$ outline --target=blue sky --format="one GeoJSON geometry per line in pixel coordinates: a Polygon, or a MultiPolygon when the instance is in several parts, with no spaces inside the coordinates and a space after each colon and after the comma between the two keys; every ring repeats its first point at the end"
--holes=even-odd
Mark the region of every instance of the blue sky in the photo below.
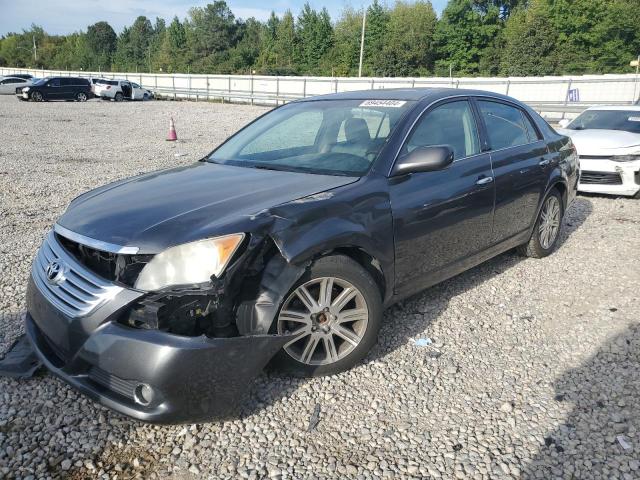
{"type": "MultiPolygon", "coordinates": [[[[184,19],[190,7],[206,5],[212,1],[186,0],[137,0],[133,1],[121,0],[3,0],[0,4],[0,34],[11,32],[19,32],[27,28],[33,23],[42,26],[48,33],[63,34],[83,29],[88,25],[103,20],[108,21],[118,33],[125,25],[130,25],[137,16],[144,15],[152,19],[158,16],[170,20],[175,14],[184,19]]],[[[268,3],[258,0],[226,0],[237,17],[246,18],[253,16],[265,20],[273,9],[278,15],[289,9],[296,15],[306,0],[274,0],[268,3]]],[[[319,9],[326,6],[334,21],[345,6],[359,8],[371,2],[361,0],[310,0],[312,7],[319,9]]],[[[446,0],[431,0],[438,14],[446,4],[446,0]]],[[[391,4],[396,0],[387,0],[391,4]]]]}

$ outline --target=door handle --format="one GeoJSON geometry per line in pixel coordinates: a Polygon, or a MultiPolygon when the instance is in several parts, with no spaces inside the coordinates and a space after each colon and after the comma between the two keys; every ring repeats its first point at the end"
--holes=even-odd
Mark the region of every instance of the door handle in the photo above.
{"type": "Polygon", "coordinates": [[[540,166],[546,166],[550,164],[551,162],[551,160],[549,159],[545,159],[543,158],[539,163],[540,166]]]}
{"type": "Polygon", "coordinates": [[[490,183],[493,182],[493,177],[489,176],[481,178],[480,179],[476,181],[476,185],[485,185],[490,183]]]}

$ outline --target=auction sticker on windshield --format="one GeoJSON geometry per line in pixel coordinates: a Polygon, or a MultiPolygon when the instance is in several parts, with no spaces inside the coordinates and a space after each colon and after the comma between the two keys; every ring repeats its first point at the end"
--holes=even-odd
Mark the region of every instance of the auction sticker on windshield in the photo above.
{"type": "Polygon", "coordinates": [[[393,100],[366,100],[359,105],[359,107],[384,107],[399,108],[403,106],[407,101],[393,100]]]}

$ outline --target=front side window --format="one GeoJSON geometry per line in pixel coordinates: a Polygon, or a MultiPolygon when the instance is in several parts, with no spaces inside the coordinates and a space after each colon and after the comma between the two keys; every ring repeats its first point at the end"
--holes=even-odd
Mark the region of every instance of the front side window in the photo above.
{"type": "Polygon", "coordinates": [[[468,100],[463,100],[446,103],[429,112],[421,118],[410,135],[403,149],[402,154],[409,153],[419,147],[439,145],[447,145],[452,148],[455,160],[477,154],[480,152],[478,131],[472,110],[468,100]]]}
{"type": "Polygon", "coordinates": [[[486,101],[477,101],[487,130],[491,149],[496,150],[530,143],[524,116],[520,109],[501,103],[486,101]]]}
{"type": "Polygon", "coordinates": [[[599,129],[618,130],[636,133],[640,133],[640,110],[587,110],[581,114],[567,126],[567,129],[577,130],[590,129],[599,129]]]}
{"type": "Polygon", "coordinates": [[[60,79],[61,78],[54,78],[49,81],[48,86],[55,87],[60,87],[61,84],[60,79]]]}
{"type": "Polygon", "coordinates": [[[413,106],[414,102],[399,100],[321,100],[288,104],[269,113],[239,132],[211,154],[208,160],[217,163],[248,167],[336,175],[361,176],[368,171],[388,137],[403,115],[413,106]]]}

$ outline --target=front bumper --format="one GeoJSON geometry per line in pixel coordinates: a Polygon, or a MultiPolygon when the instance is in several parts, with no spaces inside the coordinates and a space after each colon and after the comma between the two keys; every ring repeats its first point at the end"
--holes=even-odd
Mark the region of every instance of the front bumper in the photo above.
{"type": "Polygon", "coordinates": [[[584,192],[620,195],[625,196],[634,196],[640,189],[640,161],[626,162],[617,162],[605,159],[588,159],[580,158],[580,164],[581,176],[578,190],[584,192]]]}
{"type": "MultiPolygon", "coordinates": [[[[240,397],[248,388],[250,383],[291,337],[286,336],[264,335],[218,338],[180,336],[156,330],[130,328],[117,321],[140,296],[139,292],[125,288],[92,311],[77,315],[70,311],[64,311],[49,291],[53,287],[43,286],[38,270],[43,264],[37,256],[27,290],[27,313],[25,323],[26,333],[38,357],[51,372],[75,388],[107,407],[139,420],[162,423],[200,422],[228,415],[238,403],[240,397]]],[[[81,265],[71,263],[72,259],[63,257],[69,277],[73,278],[74,272],[82,272],[81,265]]],[[[50,236],[41,249],[45,249],[53,240],[50,236]]]]}

